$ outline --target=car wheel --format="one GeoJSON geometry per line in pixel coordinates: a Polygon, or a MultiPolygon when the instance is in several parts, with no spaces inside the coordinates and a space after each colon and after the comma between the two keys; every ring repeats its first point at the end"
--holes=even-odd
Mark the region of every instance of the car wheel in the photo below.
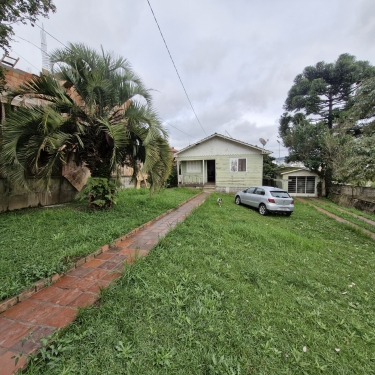
{"type": "Polygon", "coordinates": [[[263,216],[267,215],[268,213],[268,211],[265,205],[264,204],[260,204],[259,207],[259,213],[263,216]]]}
{"type": "Polygon", "coordinates": [[[239,196],[236,196],[235,198],[235,202],[238,206],[239,205],[241,204],[241,200],[239,196]]]}

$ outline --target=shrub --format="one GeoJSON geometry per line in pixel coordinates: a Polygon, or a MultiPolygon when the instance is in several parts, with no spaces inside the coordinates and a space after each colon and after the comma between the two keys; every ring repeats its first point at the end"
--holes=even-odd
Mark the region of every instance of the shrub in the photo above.
{"type": "Polygon", "coordinates": [[[88,200],[88,204],[90,208],[101,208],[103,209],[112,208],[114,203],[115,205],[117,200],[118,184],[114,181],[106,178],[94,177],[90,177],[87,182],[83,190],[77,195],[77,199],[82,200],[88,200]]]}

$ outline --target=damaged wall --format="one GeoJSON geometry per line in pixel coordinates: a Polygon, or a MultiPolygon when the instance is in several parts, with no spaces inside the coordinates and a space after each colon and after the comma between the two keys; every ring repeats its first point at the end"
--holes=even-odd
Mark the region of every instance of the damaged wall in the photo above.
{"type": "Polygon", "coordinates": [[[3,178],[0,178],[0,212],[9,211],[22,208],[33,207],[65,203],[73,201],[78,191],[63,177],[56,177],[52,179],[51,188],[49,193],[41,192],[36,188],[34,179],[29,181],[32,191],[33,192],[28,192],[15,186],[11,186],[7,180],[3,178]]]}

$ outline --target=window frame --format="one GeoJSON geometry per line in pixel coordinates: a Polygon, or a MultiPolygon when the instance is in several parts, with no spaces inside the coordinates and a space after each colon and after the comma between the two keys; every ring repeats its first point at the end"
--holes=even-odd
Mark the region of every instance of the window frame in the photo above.
{"type": "Polygon", "coordinates": [[[316,194],[316,177],[314,176],[288,176],[288,187],[287,192],[290,194],[316,194]],[[313,187],[313,192],[312,190],[313,187]]]}
{"type": "Polygon", "coordinates": [[[245,157],[241,157],[239,158],[230,158],[229,169],[230,172],[232,173],[243,172],[247,172],[247,158],[245,157]],[[239,170],[240,164],[240,160],[243,161],[244,159],[245,163],[245,170],[239,170]]]}

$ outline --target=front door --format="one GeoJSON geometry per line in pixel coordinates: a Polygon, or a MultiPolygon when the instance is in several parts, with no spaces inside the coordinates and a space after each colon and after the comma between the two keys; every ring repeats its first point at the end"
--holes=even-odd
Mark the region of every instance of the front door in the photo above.
{"type": "Polygon", "coordinates": [[[207,160],[207,182],[215,182],[216,178],[215,161],[216,160],[207,160]]]}

